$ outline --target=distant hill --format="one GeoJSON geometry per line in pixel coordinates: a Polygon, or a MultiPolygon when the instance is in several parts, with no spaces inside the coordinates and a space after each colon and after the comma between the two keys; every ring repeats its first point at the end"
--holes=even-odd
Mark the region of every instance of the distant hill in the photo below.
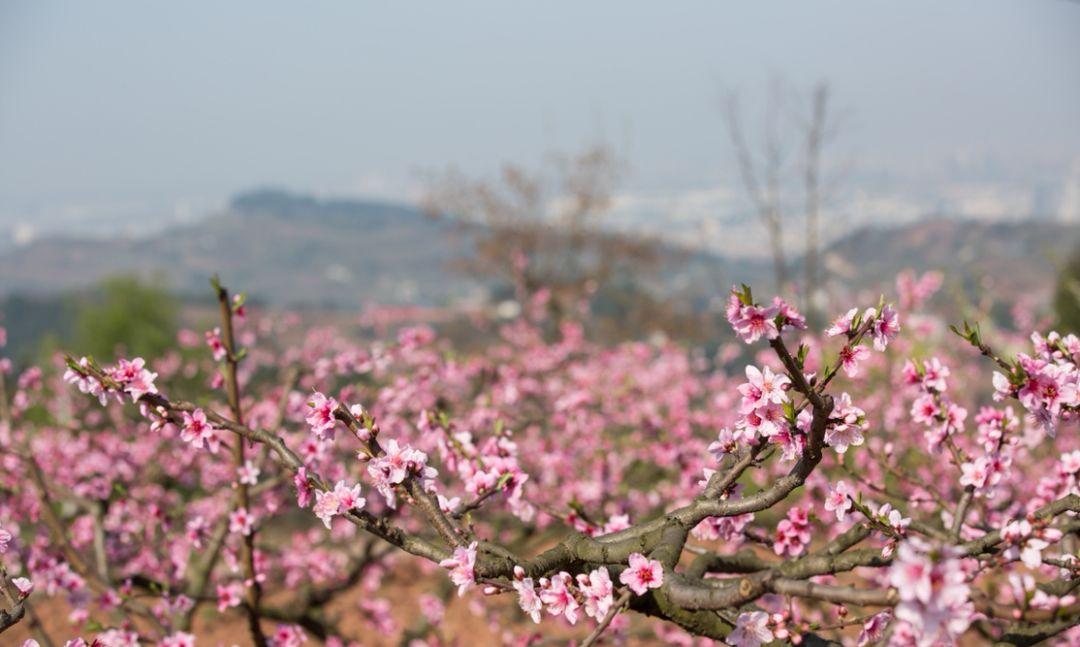
{"type": "Polygon", "coordinates": [[[469,240],[455,223],[434,219],[412,207],[369,201],[325,201],[266,189],[237,196],[226,211],[196,224],[177,228],[143,239],[94,240],[53,237],[0,253],[0,294],[20,293],[49,294],[85,287],[104,277],[121,273],[161,274],[178,293],[199,295],[206,292],[208,276],[217,271],[227,282],[271,303],[355,306],[364,302],[440,304],[474,295],[479,285],[447,271],[447,266],[469,250],[469,240]]]}
{"type": "MultiPolygon", "coordinates": [[[[56,236],[0,252],[0,296],[13,294],[52,295],[86,287],[105,277],[121,273],[160,274],[179,294],[206,295],[208,275],[218,272],[227,283],[271,304],[355,308],[365,303],[443,305],[484,298],[487,286],[451,268],[471,252],[478,226],[430,217],[415,207],[369,201],[320,199],[266,189],[238,195],[223,213],[146,238],[98,240],[56,236]]],[[[940,219],[894,228],[864,228],[849,234],[826,249],[826,263],[831,275],[849,289],[890,289],[896,273],[906,267],[943,270],[969,288],[989,287],[1000,296],[1038,293],[1050,286],[1057,267],[1080,239],[1080,228],[1053,222],[989,223],[940,219]]],[[[737,281],[753,282],[761,290],[771,273],[766,259],[735,261],[704,252],[686,252],[666,243],[667,253],[684,261],[671,264],[652,286],[704,304],[737,281]]]]}
{"type": "Polygon", "coordinates": [[[836,280],[856,288],[891,284],[897,272],[907,266],[921,271],[933,269],[942,271],[954,285],[962,287],[968,295],[988,292],[999,301],[1014,301],[1019,297],[1030,297],[1041,302],[1049,297],[1060,269],[1080,241],[1080,226],[1045,220],[1032,220],[1021,222],[989,222],[965,220],[935,219],[894,228],[862,228],[835,242],[827,251],[826,263],[836,280]]]}

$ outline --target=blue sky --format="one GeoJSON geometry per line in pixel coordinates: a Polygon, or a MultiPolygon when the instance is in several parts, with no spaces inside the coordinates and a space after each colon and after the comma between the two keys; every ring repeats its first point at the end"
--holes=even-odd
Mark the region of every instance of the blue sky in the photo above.
{"type": "Polygon", "coordinates": [[[828,78],[845,119],[839,147],[864,177],[919,177],[930,170],[971,163],[987,175],[1063,174],[1080,152],[1080,3],[1055,0],[668,2],[459,2],[431,4],[379,2],[37,2],[0,3],[0,214],[10,219],[59,212],[88,214],[184,202],[199,207],[251,186],[269,184],[328,193],[406,196],[415,191],[419,172],[454,165],[476,173],[490,172],[505,158],[527,162],[601,138],[615,145],[631,165],[627,186],[635,191],[687,192],[733,181],[731,158],[718,105],[723,92],[738,89],[751,109],[770,75],[779,74],[797,89],[828,78]]]}

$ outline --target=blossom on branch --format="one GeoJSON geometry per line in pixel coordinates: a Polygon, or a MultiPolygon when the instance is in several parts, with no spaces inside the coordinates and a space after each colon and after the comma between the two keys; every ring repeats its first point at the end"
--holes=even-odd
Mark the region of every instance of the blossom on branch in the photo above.
{"type": "Polygon", "coordinates": [[[208,422],[205,412],[201,409],[195,409],[192,413],[183,412],[183,423],[180,429],[180,439],[189,443],[196,448],[208,450],[212,454],[217,452],[220,447],[220,440],[217,434],[217,430],[208,422]]]}
{"type": "Polygon", "coordinates": [[[461,596],[475,585],[475,574],[474,570],[477,554],[477,542],[473,541],[466,547],[458,547],[454,549],[452,556],[439,562],[440,567],[448,569],[451,581],[458,587],[458,595],[461,596]]]}
{"type": "Polygon", "coordinates": [[[629,566],[620,575],[619,579],[621,583],[627,586],[637,595],[644,595],[648,589],[657,588],[663,585],[664,577],[663,568],[659,561],[650,559],[637,552],[629,554],[629,566]]]}

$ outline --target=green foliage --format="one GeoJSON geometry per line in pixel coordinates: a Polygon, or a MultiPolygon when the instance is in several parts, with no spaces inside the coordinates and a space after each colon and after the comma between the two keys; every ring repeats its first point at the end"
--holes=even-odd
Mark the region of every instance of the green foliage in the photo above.
{"type": "Polygon", "coordinates": [[[1078,246],[1059,275],[1056,291],[1054,297],[1054,308],[1058,321],[1058,330],[1063,334],[1071,332],[1080,332],[1080,248],[1078,246]]]}
{"type": "Polygon", "coordinates": [[[61,347],[61,340],[71,339],[74,319],[78,309],[78,302],[69,296],[21,295],[12,295],[0,301],[0,324],[8,330],[8,346],[3,349],[3,354],[13,359],[17,365],[35,361],[42,361],[51,356],[51,352],[61,347]]]}
{"type": "Polygon", "coordinates": [[[113,361],[118,355],[152,357],[161,355],[172,346],[176,336],[179,306],[159,279],[146,283],[133,276],[121,276],[107,279],[80,304],[76,313],[71,347],[79,349],[80,354],[91,355],[102,361],[113,361]]]}

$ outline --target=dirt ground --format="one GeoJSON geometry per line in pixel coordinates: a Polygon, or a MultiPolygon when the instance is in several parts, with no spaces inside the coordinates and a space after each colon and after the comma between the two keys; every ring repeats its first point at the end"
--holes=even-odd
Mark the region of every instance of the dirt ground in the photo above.
{"type": "MultiPolygon", "coordinates": [[[[339,626],[344,636],[370,647],[396,647],[400,642],[403,630],[417,626],[423,620],[416,601],[424,592],[436,594],[437,575],[421,573],[418,569],[400,565],[392,583],[379,592],[392,604],[392,614],[399,627],[399,631],[389,635],[378,633],[363,617],[357,606],[364,593],[359,586],[343,593],[327,607],[329,614],[340,618],[339,626]]],[[[197,637],[197,647],[233,646],[251,646],[245,619],[235,609],[223,615],[217,612],[212,603],[205,603],[196,617],[192,633],[197,637]]],[[[445,619],[439,628],[443,637],[464,647],[474,645],[498,645],[500,641],[483,619],[471,613],[468,607],[469,595],[461,600],[455,596],[448,600],[445,619]]],[[[69,607],[63,599],[34,596],[33,612],[53,641],[59,647],[67,640],[79,636],[89,640],[95,635],[95,631],[82,631],[68,621],[69,607]]],[[[0,637],[0,647],[19,646],[24,640],[34,637],[28,617],[0,637]]],[[[289,596],[267,596],[267,602],[276,606],[286,606],[289,596]]],[[[270,634],[278,624],[272,621],[264,621],[264,630],[270,634]]],[[[310,636],[306,646],[318,647],[322,642],[310,636]]],[[[506,603],[513,602],[507,596],[506,603]]]]}

